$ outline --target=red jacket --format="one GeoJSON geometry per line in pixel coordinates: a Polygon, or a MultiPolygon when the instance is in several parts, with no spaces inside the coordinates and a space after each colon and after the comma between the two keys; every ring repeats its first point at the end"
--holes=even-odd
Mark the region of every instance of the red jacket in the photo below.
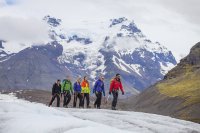
{"type": "Polygon", "coordinates": [[[123,93],[124,91],[124,90],[121,82],[115,79],[114,78],[111,82],[110,87],[110,92],[112,92],[114,90],[119,90],[120,89],[123,93]]]}

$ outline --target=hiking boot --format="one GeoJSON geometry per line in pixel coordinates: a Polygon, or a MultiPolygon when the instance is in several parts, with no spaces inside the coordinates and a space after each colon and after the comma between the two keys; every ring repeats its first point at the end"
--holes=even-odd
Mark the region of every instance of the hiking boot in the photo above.
{"type": "Polygon", "coordinates": [[[91,106],[87,106],[87,108],[91,108],[91,106]]]}
{"type": "Polygon", "coordinates": [[[97,109],[102,109],[99,107],[97,107],[97,109]]]}
{"type": "Polygon", "coordinates": [[[97,106],[98,105],[94,104],[94,108],[97,108],[97,106]]]}
{"type": "Polygon", "coordinates": [[[65,108],[68,108],[68,106],[66,105],[62,106],[65,108]]]}
{"type": "Polygon", "coordinates": [[[112,110],[118,110],[114,107],[112,107],[112,110]]]}

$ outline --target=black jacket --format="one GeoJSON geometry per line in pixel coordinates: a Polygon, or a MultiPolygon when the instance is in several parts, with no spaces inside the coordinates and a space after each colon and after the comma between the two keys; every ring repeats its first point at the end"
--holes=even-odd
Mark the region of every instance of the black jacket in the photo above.
{"type": "Polygon", "coordinates": [[[61,93],[61,85],[59,85],[56,83],[55,82],[52,88],[52,95],[59,94],[61,93]]]}

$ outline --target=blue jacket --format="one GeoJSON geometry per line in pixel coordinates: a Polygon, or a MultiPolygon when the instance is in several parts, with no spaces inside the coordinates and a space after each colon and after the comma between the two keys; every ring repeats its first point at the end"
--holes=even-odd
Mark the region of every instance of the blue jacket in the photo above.
{"type": "Polygon", "coordinates": [[[93,93],[98,92],[103,92],[104,97],[105,96],[104,83],[104,82],[99,79],[95,82],[95,83],[93,91],[93,93]]]}
{"type": "Polygon", "coordinates": [[[74,92],[76,92],[81,93],[81,84],[77,82],[75,82],[74,85],[74,92]]]}

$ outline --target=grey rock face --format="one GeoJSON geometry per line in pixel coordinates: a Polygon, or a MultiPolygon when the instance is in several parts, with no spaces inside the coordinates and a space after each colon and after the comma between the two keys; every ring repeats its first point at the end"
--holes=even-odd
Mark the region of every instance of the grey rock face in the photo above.
{"type": "Polygon", "coordinates": [[[57,62],[57,56],[59,56],[62,52],[62,47],[57,42],[53,42],[49,44],[44,46],[36,46],[29,48],[25,49],[14,56],[13,56],[7,61],[2,62],[0,68],[0,83],[1,81],[0,88],[3,89],[48,89],[51,87],[51,83],[55,82],[56,79],[59,79],[65,77],[68,72],[67,69],[66,69],[57,62]]]}
{"type": "Polygon", "coordinates": [[[140,91],[142,91],[149,86],[153,84],[159,80],[163,78],[163,76],[160,71],[161,69],[160,62],[162,62],[164,63],[165,61],[174,63],[175,66],[176,62],[176,61],[170,51],[169,56],[167,56],[167,57],[161,54],[155,53],[150,52],[144,49],[139,49],[135,51],[131,54],[124,55],[120,55],[116,52],[115,51],[111,52],[112,51],[106,51],[102,49],[100,52],[104,55],[106,62],[105,60],[105,65],[107,66],[105,71],[109,72],[106,75],[108,79],[112,78],[116,73],[120,73],[126,82],[129,83],[130,86],[135,88],[140,91]],[[135,72],[127,68],[125,68],[131,72],[132,73],[128,73],[120,69],[114,64],[113,59],[112,61],[113,56],[119,57],[121,59],[126,63],[131,65],[132,64],[137,64],[141,66],[141,68],[139,68],[139,71],[141,75],[139,75],[135,72]],[[144,55],[144,57],[141,57],[141,51],[144,55]],[[153,60],[152,58],[154,57],[155,59],[153,60]]]}

